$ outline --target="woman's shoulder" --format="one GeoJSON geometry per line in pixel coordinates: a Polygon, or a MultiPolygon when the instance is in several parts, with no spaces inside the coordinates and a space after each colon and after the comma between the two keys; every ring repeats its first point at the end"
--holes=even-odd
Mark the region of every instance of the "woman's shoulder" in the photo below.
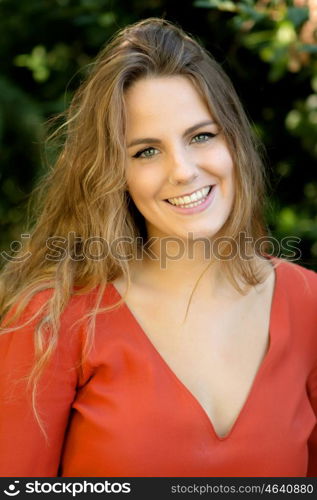
{"type": "MultiPolygon", "coordinates": [[[[25,331],[31,331],[45,319],[51,316],[51,304],[54,299],[55,288],[51,286],[33,292],[28,294],[20,294],[17,300],[12,304],[4,315],[1,321],[1,333],[13,331],[21,328],[25,331]]],[[[84,292],[75,287],[73,292],[67,301],[63,296],[58,299],[60,304],[64,301],[64,305],[60,310],[57,318],[60,328],[60,336],[65,331],[69,333],[77,322],[82,319],[93,310],[93,306],[96,299],[97,288],[84,292]]],[[[52,307],[56,309],[56,305],[52,307]]]]}
{"type": "Polygon", "coordinates": [[[300,314],[301,316],[305,315],[310,322],[317,326],[317,273],[301,264],[281,258],[274,257],[272,260],[276,275],[276,294],[278,298],[285,297],[289,305],[289,309],[292,315],[300,314]]]}
{"type": "Polygon", "coordinates": [[[291,287],[292,289],[296,287],[298,291],[303,291],[309,294],[313,293],[317,300],[317,273],[313,270],[306,267],[298,262],[292,261],[282,258],[273,257],[272,262],[278,274],[281,281],[291,287]]]}

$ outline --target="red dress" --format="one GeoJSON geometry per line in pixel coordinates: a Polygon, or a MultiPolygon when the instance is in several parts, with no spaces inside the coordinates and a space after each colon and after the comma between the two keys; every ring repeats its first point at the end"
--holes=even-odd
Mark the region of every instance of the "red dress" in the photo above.
{"type": "MultiPolygon", "coordinates": [[[[166,364],[125,304],[118,309],[97,316],[95,345],[82,368],[78,363],[85,333],[85,325],[71,329],[72,323],[87,311],[95,292],[72,298],[62,315],[60,341],[40,384],[38,400],[39,413],[45,423],[48,440],[44,438],[34,417],[29,399],[25,395],[25,381],[13,382],[25,375],[32,362],[33,354],[32,325],[0,337],[1,376],[0,381],[0,476],[133,477],[286,477],[317,476],[317,274],[295,264],[282,261],[276,271],[276,279],[271,311],[269,348],[261,364],[239,415],[227,436],[218,437],[206,413],[196,399],[166,364]]],[[[37,294],[28,305],[22,319],[27,317],[49,297],[52,289],[37,294]]],[[[113,285],[109,283],[102,304],[109,304],[120,297],[113,285]]]]}

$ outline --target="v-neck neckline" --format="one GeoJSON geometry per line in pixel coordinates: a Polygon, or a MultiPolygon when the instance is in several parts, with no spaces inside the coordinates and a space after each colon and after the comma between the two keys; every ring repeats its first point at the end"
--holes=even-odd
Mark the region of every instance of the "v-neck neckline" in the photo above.
{"type": "MultiPolygon", "coordinates": [[[[278,312],[278,306],[277,297],[279,292],[280,284],[278,265],[276,268],[272,266],[275,277],[270,309],[270,313],[268,337],[268,346],[265,354],[260,364],[252,381],[249,391],[237,416],[228,432],[223,436],[218,435],[216,431],[213,423],[207,412],[198,399],[178,376],[172,369],[153,343],[150,338],[146,333],[125,301],[123,300],[122,305],[123,309],[135,326],[137,332],[153,354],[155,355],[161,365],[167,373],[187,396],[191,406],[194,406],[202,416],[207,427],[218,442],[226,441],[230,438],[237,427],[247,409],[251,404],[253,397],[263,373],[269,364],[272,356],[272,347],[275,341],[275,331],[276,319],[278,312]]],[[[118,299],[122,300],[122,296],[116,288],[113,283],[109,283],[118,299]]],[[[275,257],[268,257],[274,265],[275,257]]]]}

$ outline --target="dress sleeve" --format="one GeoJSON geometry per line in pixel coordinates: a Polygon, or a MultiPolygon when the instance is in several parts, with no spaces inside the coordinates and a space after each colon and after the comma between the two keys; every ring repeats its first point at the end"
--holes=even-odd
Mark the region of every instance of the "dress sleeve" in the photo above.
{"type": "MultiPolygon", "coordinates": [[[[20,329],[0,335],[0,456],[0,476],[15,477],[57,477],[64,438],[72,403],[76,394],[78,363],[80,348],[79,336],[73,335],[65,322],[60,334],[56,349],[45,369],[39,382],[36,403],[37,410],[45,429],[46,437],[43,433],[35,417],[32,406],[31,391],[27,389],[27,378],[34,359],[34,329],[37,320],[20,329]]],[[[34,295],[15,325],[23,323],[33,315],[48,297],[47,290],[34,295]]]]}
{"type": "Polygon", "coordinates": [[[308,441],[308,464],[307,477],[317,477],[317,364],[312,371],[309,377],[308,384],[308,392],[311,405],[314,412],[316,416],[316,423],[308,441]]]}

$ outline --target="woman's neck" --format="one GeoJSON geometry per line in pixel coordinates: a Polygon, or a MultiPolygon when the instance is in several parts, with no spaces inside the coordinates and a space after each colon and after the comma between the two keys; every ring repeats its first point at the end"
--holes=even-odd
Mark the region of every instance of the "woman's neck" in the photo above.
{"type": "MultiPolygon", "coordinates": [[[[229,281],[224,270],[224,262],[220,257],[209,254],[204,240],[192,242],[185,242],[183,246],[178,241],[174,241],[171,237],[166,243],[162,244],[162,240],[157,239],[154,243],[143,252],[140,258],[130,262],[131,276],[132,282],[145,286],[149,289],[155,288],[158,291],[167,292],[173,295],[185,293],[186,294],[194,288],[197,283],[201,287],[206,287],[212,295],[222,292],[235,296],[240,294],[229,281]]],[[[259,257],[254,257],[254,264],[258,270],[269,272],[270,263],[259,257]]],[[[239,284],[243,286],[243,284],[239,279],[239,284]]]]}

